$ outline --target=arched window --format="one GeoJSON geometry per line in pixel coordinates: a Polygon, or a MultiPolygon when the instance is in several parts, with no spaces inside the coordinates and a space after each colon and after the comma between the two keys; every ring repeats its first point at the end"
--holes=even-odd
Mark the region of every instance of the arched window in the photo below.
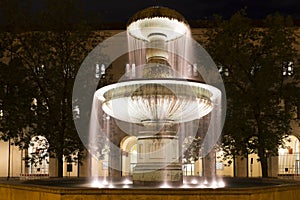
{"type": "Polygon", "coordinates": [[[28,159],[29,173],[32,174],[48,174],[49,164],[49,154],[48,152],[49,144],[46,138],[42,136],[34,136],[31,140],[29,145],[28,152],[28,159]]]}
{"type": "Polygon", "coordinates": [[[128,176],[132,175],[134,167],[136,166],[137,160],[137,138],[133,136],[128,136],[123,139],[120,145],[120,146],[122,150],[122,176],[128,176]]]}
{"type": "Polygon", "coordinates": [[[300,173],[300,163],[299,140],[296,136],[290,135],[289,137],[284,140],[284,145],[283,145],[279,148],[278,157],[278,172],[279,176],[288,176],[299,175],[300,173]]]}

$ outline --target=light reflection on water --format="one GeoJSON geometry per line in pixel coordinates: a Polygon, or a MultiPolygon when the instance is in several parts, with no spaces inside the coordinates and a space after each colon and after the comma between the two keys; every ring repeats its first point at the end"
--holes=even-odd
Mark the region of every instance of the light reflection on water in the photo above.
{"type": "MultiPolygon", "coordinates": [[[[210,188],[214,189],[219,188],[224,188],[226,185],[224,181],[222,180],[213,180],[209,182],[206,180],[202,181],[195,178],[191,179],[190,181],[184,180],[182,185],[180,186],[173,186],[167,182],[162,183],[161,185],[155,186],[150,186],[153,188],[200,188],[198,189],[210,188]]],[[[144,188],[148,186],[138,186],[134,185],[132,180],[131,180],[127,178],[126,179],[119,181],[114,182],[110,181],[108,181],[105,179],[96,179],[91,182],[88,187],[95,188],[139,188],[143,187],[144,188]]]]}

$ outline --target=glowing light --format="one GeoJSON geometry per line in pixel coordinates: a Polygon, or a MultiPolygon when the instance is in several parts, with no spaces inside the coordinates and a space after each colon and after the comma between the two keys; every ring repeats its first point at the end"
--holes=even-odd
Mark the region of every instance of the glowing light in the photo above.
{"type": "Polygon", "coordinates": [[[168,183],[164,183],[159,187],[162,188],[171,188],[171,187],[168,183]]]}
{"type": "Polygon", "coordinates": [[[109,184],[107,180],[103,180],[102,183],[104,185],[108,185],[109,184]]]}
{"type": "Polygon", "coordinates": [[[208,181],[206,180],[204,180],[203,184],[206,185],[208,184],[208,181]]]}
{"type": "Polygon", "coordinates": [[[218,186],[217,182],[215,181],[213,181],[210,186],[210,188],[217,188],[218,186]]]}
{"type": "Polygon", "coordinates": [[[97,180],[96,180],[92,182],[91,186],[94,187],[100,187],[101,183],[97,180]]]}
{"type": "Polygon", "coordinates": [[[101,180],[101,181],[97,179],[93,181],[91,185],[93,187],[99,188],[103,188],[112,185],[105,179],[101,180]]]}
{"type": "Polygon", "coordinates": [[[183,188],[191,188],[189,185],[185,184],[184,184],[180,187],[183,188]]]}
{"type": "Polygon", "coordinates": [[[198,184],[198,181],[195,179],[194,179],[190,182],[193,184],[198,184]]]}
{"type": "Polygon", "coordinates": [[[218,182],[218,187],[222,187],[221,188],[225,187],[225,182],[221,180],[219,181],[218,182]]]}
{"type": "Polygon", "coordinates": [[[202,183],[203,184],[200,184],[199,183],[198,188],[207,188],[207,186],[202,183]]]}
{"type": "Polygon", "coordinates": [[[127,184],[133,184],[133,182],[131,180],[127,179],[126,178],[123,182],[123,184],[129,185],[127,184]]]}

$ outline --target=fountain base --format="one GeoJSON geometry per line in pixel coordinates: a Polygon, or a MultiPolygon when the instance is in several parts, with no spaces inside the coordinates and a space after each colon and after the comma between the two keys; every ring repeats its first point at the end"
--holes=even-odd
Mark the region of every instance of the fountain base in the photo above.
{"type": "Polygon", "coordinates": [[[157,169],[158,165],[156,164],[140,164],[135,167],[135,169],[133,175],[133,183],[134,185],[147,186],[160,186],[164,184],[171,186],[175,186],[182,185],[183,181],[183,176],[182,172],[181,165],[177,164],[169,164],[169,165],[164,167],[164,168],[153,171],[153,169],[157,169]]]}
{"type": "Polygon", "coordinates": [[[204,199],[225,200],[223,199],[237,200],[246,199],[244,200],[262,199],[283,200],[281,199],[298,200],[300,195],[299,181],[273,179],[245,178],[225,178],[226,187],[211,189],[213,188],[200,187],[197,185],[191,188],[181,187],[156,189],[152,187],[135,187],[131,185],[125,185],[114,181],[114,188],[112,189],[108,186],[105,188],[91,187],[91,180],[80,178],[70,178],[54,179],[46,179],[22,181],[12,180],[13,181],[0,180],[0,200],[34,200],[32,199],[43,200],[47,199],[56,200],[76,200],[80,199],[91,200],[104,200],[108,199],[115,200],[121,199],[125,200],[140,199],[151,199],[155,200],[174,199],[183,199],[187,200],[204,199]]]}
{"type": "MultiPolygon", "coordinates": [[[[179,161],[178,138],[175,134],[175,131],[162,131],[158,133],[150,132],[146,132],[149,134],[137,137],[137,164],[134,169],[133,174],[133,179],[134,185],[160,185],[166,183],[173,185],[181,185],[183,179],[182,170],[182,166],[179,161]]],[[[145,134],[145,132],[142,133],[145,134]]]]}

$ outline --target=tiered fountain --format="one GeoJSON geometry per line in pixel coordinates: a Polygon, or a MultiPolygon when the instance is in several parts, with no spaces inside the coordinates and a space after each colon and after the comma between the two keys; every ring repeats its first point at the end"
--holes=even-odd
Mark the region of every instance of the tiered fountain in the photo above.
{"type": "Polygon", "coordinates": [[[134,69],[134,76],[128,76],[120,82],[103,87],[96,91],[95,95],[100,102],[105,113],[116,119],[130,123],[139,124],[144,128],[137,133],[138,161],[133,173],[133,181],[134,185],[155,185],[164,183],[172,185],[182,185],[183,181],[180,146],[182,144],[179,129],[181,123],[187,122],[199,119],[208,114],[213,110],[217,101],[221,96],[220,90],[210,85],[205,84],[201,76],[188,75],[183,73],[189,65],[174,66],[169,61],[171,56],[176,57],[177,55],[168,51],[169,42],[170,43],[188,36],[189,32],[189,27],[182,15],[173,10],[162,7],[150,7],[135,14],[128,23],[127,30],[128,35],[135,40],[143,41],[146,45],[145,56],[146,63],[142,65],[138,66],[134,69]]]}

